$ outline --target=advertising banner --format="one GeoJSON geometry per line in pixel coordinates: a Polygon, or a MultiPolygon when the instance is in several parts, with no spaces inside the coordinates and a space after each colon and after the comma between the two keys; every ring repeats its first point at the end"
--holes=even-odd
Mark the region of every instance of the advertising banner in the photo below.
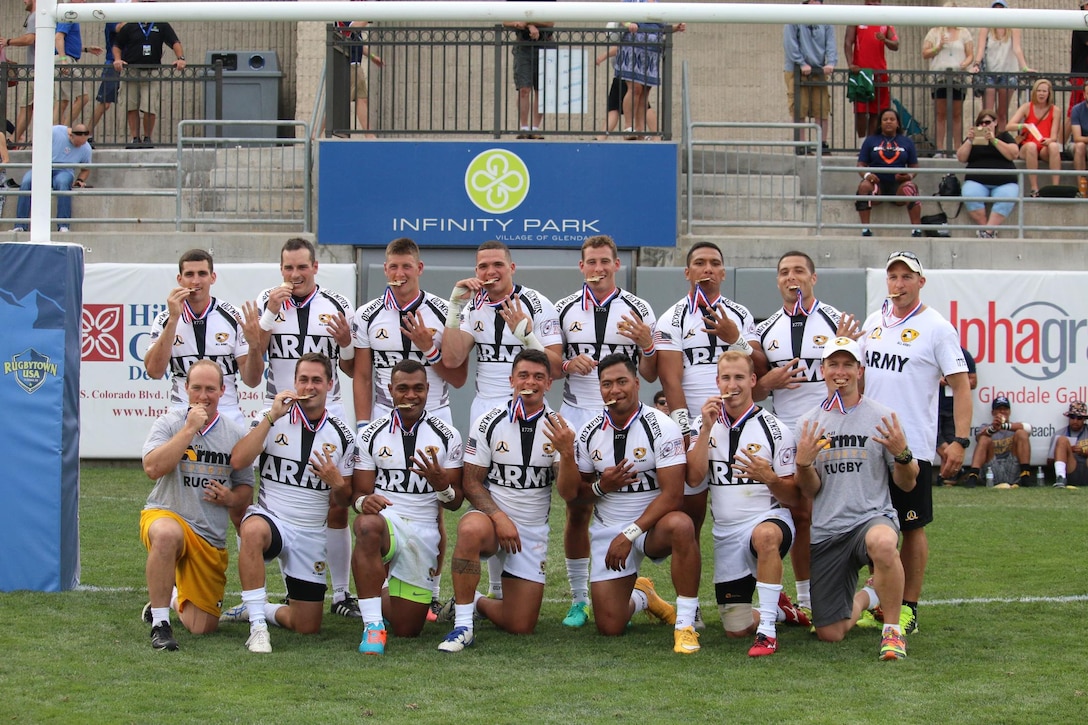
{"type": "MultiPolygon", "coordinates": [[[[154,419],[168,409],[169,380],[152,380],[144,370],[143,363],[154,318],[166,308],[166,296],[177,284],[178,265],[87,264],[84,290],[80,401],[82,420],[80,451],[83,458],[140,459],[143,443],[154,419]]],[[[211,294],[240,308],[246,300],[256,300],[260,292],[283,281],[277,264],[215,264],[216,281],[211,294]]],[[[356,286],[355,265],[319,264],[317,285],[336,291],[354,303],[356,286]]],[[[238,380],[239,405],[246,416],[253,417],[263,408],[264,389],[252,390],[238,380]]],[[[349,415],[353,415],[350,379],[341,373],[343,403],[349,415]]]]}
{"type": "MultiPolygon", "coordinates": [[[[1052,436],[1068,422],[1063,415],[1072,400],[1088,401],[1088,300],[1083,293],[1088,286],[1088,272],[927,270],[922,300],[943,315],[959,332],[961,344],[977,361],[978,385],[973,394],[972,438],[978,427],[992,422],[991,408],[994,397],[1002,394],[1010,399],[1013,421],[1031,423],[1032,464],[1045,464],[1052,436]]],[[[869,270],[867,281],[869,312],[878,310],[887,293],[884,270],[869,270]]],[[[967,451],[968,463],[974,447],[967,451]]]]}
{"type": "Polygon", "coordinates": [[[77,586],[79,577],[78,498],[79,494],[78,423],[80,293],[83,270],[83,248],[76,245],[5,243],[0,248],[0,403],[9,421],[0,437],[0,455],[6,463],[0,487],[0,590],[60,591],[77,586]]]}
{"type": "Polygon", "coordinates": [[[390,240],[407,235],[421,246],[474,247],[487,240],[499,240],[511,247],[579,247],[587,237],[603,233],[612,236],[620,248],[677,245],[677,146],[671,143],[605,144],[600,143],[376,141],[320,140],[318,239],[321,243],[384,247],[390,240]]]}

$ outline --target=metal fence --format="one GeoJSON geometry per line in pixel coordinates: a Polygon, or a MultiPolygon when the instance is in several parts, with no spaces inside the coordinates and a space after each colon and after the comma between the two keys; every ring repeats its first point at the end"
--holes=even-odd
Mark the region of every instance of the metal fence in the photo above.
{"type": "MultiPolygon", "coordinates": [[[[963,132],[957,138],[953,130],[954,106],[957,98],[962,99],[962,128],[967,129],[987,101],[995,105],[1000,95],[1006,97],[1008,106],[1007,117],[1011,117],[1020,104],[1027,102],[1032,84],[1043,77],[1052,83],[1052,99],[1065,118],[1071,95],[1076,91],[1083,91],[1083,80],[1064,73],[1051,74],[1039,72],[994,74],[983,72],[979,74],[951,71],[938,72],[888,70],[886,82],[878,82],[878,86],[886,87],[893,103],[898,103],[904,127],[918,148],[920,155],[930,156],[937,152],[951,155],[962,141],[963,132]],[[948,123],[943,139],[937,137],[936,95],[954,101],[948,105],[948,123]]],[[[795,73],[795,98],[800,98],[801,89],[827,88],[830,98],[830,131],[826,140],[832,152],[855,152],[860,145],[860,138],[855,131],[854,104],[847,100],[846,91],[849,72],[840,69],[827,77],[807,78],[795,73]]],[[[800,122],[806,120],[800,117],[801,105],[796,103],[793,121],[800,122]]]]}
{"type": "MultiPolygon", "coordinates": [[[[94,147],[123,147],[132,143],[132,135],[127,125],[125,103],[125,81],[136,78],[153,85],[158,101],[155,107],[156,124],[151,139],[153,146],[175,145],[178,122],[189,119],[222,118],[223,98],[223,63],[219,62],[210,65],[190,64],[180,71],[167,64],[137,71],[126,69],[118,76],[110,66],[81,64],[56,66],[55,109],[61,124],[84,123],[91,132],[94,147]]],[[[15,125],[13,139],[18,143],[30,143],[33,139],[28,108],[33,106],[34,66],[4,63],[0,67],[0,74],[8,79],[8,84],[0,83],[0,129],[10,122],[15,125]]],[[[142,119],[136,136],[145,136],[142,119]]]]}
{"type": "Polygon", "coordinates": [[[538,135],[550,138],[628,136],[671,139],[672,31],[632,34],[604,28],[550,28],[536,41],[519,40],[514,30],[500,25],[485,27],[352,27],[353,34],[345,38],[344,30],[332,25],[327,28],[326,135],[372,134],[379,137],[408,137],[425,134],[497,137],[524,134],[518,116],[518,92],[515,87],[513,51],[528,50],[536,70],[537,103],[544,116],[538,135]],[[626,117],[610,130],[605,101],[615,80],[611,58],[633,53],[660,59],[660,85],[649,86],[650,129],[625,133],[632,124],[626,117]],[[353,87],[364,91],[358,80],[364,80],[367,109],[352,114],[353,87]]]}

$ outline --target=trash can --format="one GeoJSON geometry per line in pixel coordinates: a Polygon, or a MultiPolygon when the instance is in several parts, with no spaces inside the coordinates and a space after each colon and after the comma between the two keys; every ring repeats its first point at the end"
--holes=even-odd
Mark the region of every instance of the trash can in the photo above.
{"type": "MultiPolygon", "coordinates": [[[[206,64],[212,65],[219,61],[223,62],[223,85],[221,113],[218,118],[224,120],[278,120],[279,87],[282,76],[276,51],[261,51],[212,50],[206,53],[206,64]]],[[[226,125],[210,129],[210,133],[217,137],[277,138],[277,126],[248,125],[243,123],[226,125]]],[[[205,84],[205,120],[217,120],[215,80],[207,80],[205,84]]]]}

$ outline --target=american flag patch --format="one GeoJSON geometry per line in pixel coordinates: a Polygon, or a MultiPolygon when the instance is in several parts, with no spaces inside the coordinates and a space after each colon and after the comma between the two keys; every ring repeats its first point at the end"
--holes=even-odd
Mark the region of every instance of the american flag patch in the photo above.
{"type": "Polygon", "coordinates": [[[653,333],[653,339],[655,343],[666,342],[671,342],[672,338],[671,334],[667,332],[658,330],[655,329],[653,333]]]}
{"type": "Polygon", "coordinates": [[[464,453],[467,455],[475,455],[477,443],[475,438],[470,436],[465,444],[464,449],[464,453]]]}

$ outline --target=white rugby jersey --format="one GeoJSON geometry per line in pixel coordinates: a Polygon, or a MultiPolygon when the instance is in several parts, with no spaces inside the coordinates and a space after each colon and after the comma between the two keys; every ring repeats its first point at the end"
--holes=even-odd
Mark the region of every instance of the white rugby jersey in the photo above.
{"type": "Polygon", "coordinates": [[[369,349],[372,358],[373,404],[389,409],[394,408],[388,388],[392,369],[401,360],[410,359],[424,365],[429,387],[427,408],[432,410],[450,405],[448,385],[434,370],[424,354],[401,329],[402,314],[418,312],[422,317],[425,325],[433,331],[435,345],[440,348],[449,304],[435,295],[421,290],[417,298],[402,309],[386,288],[387,294],[372,300],[357,309],[352,326],[353,343],[356,348],[369,349]]]}
{"type": "MultiPolygon", "coordinates": [[[[172,405],[188,404],[188,396],[184,387],[189,368],[200,359],[212,360],[222,369],[225,389],[219,403],[220,408],[238,409],[239,404],[237,388],[238,358],[249,354],[249,345],[243,334],[241,316],[231,304],[213,297],[202,315],[196,316],[186,302],[183,302],[183,312],[177,324],[169,361],[171,384],[169,399],[172,405]]],[[[150,335],[151,345],[157,344],[169,320],[169,310],[164,310],[155,318],[150,335]]]]}
{"type": "Polygon", "coordinates": [[[405,428],[396,411],[374,421],[360,431],[357,444],[359,453],[355,469],[376,472],[375,491],[391,501],[393,510],[404,519],[434,522],[439,512],[437,496],[425,478],[413,472],[412,457],[422,450],[429,460],[432,450],[436,455],[438,463],[443,469],[459,469],[463,467],[461,437],[459,433],[439,418],[424,413],[412,428],[405,428]]]}
{"type": "Polygon", "coordinates": [[[791,431],[796,431],[797,422],[802,415],[823,402],[827,394],[821,367],[824,343],[835,337],[842,315],[836,308],[815,300],[811,312],[792,314],[781,308],[756,327],[756,332],[771,369],[786,366],[795,358],[800,358],[800,369],[805,372],[805,379],[794,389],[783,388],[772,391],[775,414],[791,431]]]}
{"type": "Polygon", "coordinates": [[[864,335],[859,340],[865,360],[864,394],[894,410],[898,416],[909,446],[917,459],[931,461],[935,458],[938,423],[939,378],[968,370],[956,330],[944,317],[930,307],[900,320],[885,320],[880,310],[869,316],[863,326],[864,335]]]}
{"type": "MultiPolygon", "coordinates": [[[[288,414],[278,419],[268,432],[258,462],[260,481],[258,504],[270,512],[290,523],[301,527],[318,528],[326,525],[331,488],[311,471],[310,459],[319,453],[330,455],[342,475],[350,479],[358,454],[352,430],[340,419],[325,412],[321,420],[313,423],[307,420],[296,402],[288,414]]],[[[253,426],[259,425],[270,409],[266,409],[253,421],[253,426]]]]}
{"type": "Polygon", "coordinates": [[[660,493],[657,478],[657,469],[686,464],[683,436],[678,425],[667,416],[654,408],[641,404],[628,421],[613,421],[607,412],[603,412],[584,426],[579,434],[575,451],[579,470],[584,473],[600,473],[626,459],[633,465],[638,480],[628,486],[596,499],[594,515],[604,525],[629,524],[637,519],[660,493]]]}
{"type": "MultiPolygon", "coordinates": [[[[667,310],[660,319],[656,327],[655,341],[659,350],[679,351],[683,353],[684,361],[682,383],[690,411],[696,416],[703,402],[718,393],[716,382],[716,363],[721,354],[728,348],[727,344],[711,333],[703,332],[706,325],[700,309],[694,308],[693,297],[689,294],[667,310]]],[[[747,308],[720,295],[711,305],[725,312],[736,324],[742,338],[749,342],[758,342],[753,317],[747,308]]]]}
{"type": "MultiPolygon", "coordinates": [[[[294,373],[297,360],[302,354],[313,352],[321,353],[329,357],[333,365],[333,387],[328,396],[327,405],[333,407],[340,402],[341,390],[337,369],[340,357],[339,346],[328,330],[329,320],[339,313],[344,313],[350,330],[353,324],[354,312],[346,297],[317,286],[306,299],[289,298],[282,306],[280,312],[276,315],[268,349],[268,370],[265,400],[269,404],[279,391],[292,389],[294,385],[294,373]]],[[[269,295],[274,287],[261,292],[259,304],[262,313],[267,307],[269,295]]]]}
{"type": "MultiPolygon", "coordinates": [[[[709,431],[707,477],[710,488],[711,508],[714,522],[713,529],[716,536],[727,536],[733,528],[745,525],[780,505],[764,483],[735,475],[731,465],[738,451],[746,451],[749,456],[762,458],[770,462],[775,473],[781,478],[795,474],[796,443],[793,435],[783,422],[761,407],[753,405],[747,412],[734,421],[725,422],[721,416],[709,431]]],[[[701,433],[702,415],[693,424],[689,450],[693,449],[701,433]]]]}
{"type": "Polygon", "coordinates": [[[510,405],[494,408],[475,421],[464,447],[464,462],[488,469],[485,485],[497,505],[517,523],[532,525],[547,524],[554,476],[553,465],[556,460],[556,451],[544,433],[543,417],[553,412],[546,406],[529,420],[516,419],[511,422],[510,405]]]}
{"type": "MultiPolygon", "coordinates": [[[[569,295],[555,304],[563,340],[563,358],[568,361],[583,353],[598,362],[612,353],[622,353],[638,364],[642,354],[638,345],[629,338],[619,334],[618,326],[624,316],[631,316],[641,320],[652,329],[657,321],[648,302],[628,292],[617,288],[602,300],[596,300],[585,285],[582,291],[569,295]]],[[[604,407],[600,393],[598,372],[595,367],[588,375],[570,374],[565,378],[563,395],[564,403],[583,409],[596,409],[604,407]]]]}
{"type": "MultiPolygon", "coordinates": [[[[476,383],[477,394],[489,398],[509,397],[512,393],[509,379],[514,358],[524,347],[499,314],[501,303],[488,303],[486,295],[476,294],[462,312],[460,329],[473,336],[477,356],[476,383]]],[[[543,346],[560,345],[562,341],[555,308],[545,296],[530,288],[515,285],[511,295],[520,297],[523,308],[532,321],[532,331],[543,346]]]]}

